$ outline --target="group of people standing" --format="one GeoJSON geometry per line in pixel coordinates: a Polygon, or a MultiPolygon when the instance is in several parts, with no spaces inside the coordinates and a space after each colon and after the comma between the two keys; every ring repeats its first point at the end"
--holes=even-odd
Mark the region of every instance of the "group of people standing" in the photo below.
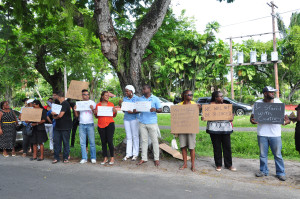
{"type": "MultiPolygon", "coordinates": [[[[63,92],[53,92],[53,102],[51,101],[45,109],[41,104],[39,100],[31,100],[27,101],[27,106],[30,107],[43,109],[41,121],[36,123],[25,121],[25,127],[29,125],[32,127],[32,135],[24,135],[23,150],[23,155],[27,153],[28,146],[32,144],[33,155],[30,160],[34,160],[43,161],[44,148],[43,143],[48,140],[47,131],[52,142],[52,130],[53,130],[53,143],[50,141],[50,150],[52,146],[54,150],[54,157],[53,164],[59,162],[63,143],[63,162],[68,164],[70,150],[69,143],[71,130],[73,126],[70,104],[65,98],[63,92]],[[62,106],[60,114],[51,111],[51,103],[57,103],[62,106]],[[37,151],[38,145],[40,150],[40,156],[37,158],[37,151]],[[54,129],[49,129],[50,125],[54,129]]],[[[138,101],[146,101],[151,102],[151,108],[148,112],[124,111],[124,124],[127,142],[126,149],[126,155],[123,159],[123,161],[130,159],[135,162],[138,158],[141,144],[141,159],[136,165],[145,164],[148,160],[148,140],[150,137],[153,148],[154,160],[155,166],[159,166],[159,144],[158,140],[159,128],[157,122],[157,113],[162,112],[160,100],[151,93],[151,87],[145,84],[142,88],[143,95],[139,97],[135,95],[135,88],[131,85],[125,86],[125,96],[122,101],[134,103],[138,101]]],[[[115,163],[113,138],[115,129],[114,118],[118,113],[113,103],[109,102],[109,91],[104,91],[101,93],[100,102],[97,104],[89,98],[89,91],[85,89],[82,92],[82,101],[89,101],[90,110],[78,111],[74,108],[74,116],[78,118],[79,122],[79,133],[82,157],[80,163],[83,164],[88,161],[87,150],[87,138],[90,145],[90,155],[91,163],[96,163],[95,129],[94,122],[94,116],[98,119],[97,128],[101,139],[103,159],[101,165],[107,164],[112,165],[115,163]],[[97,112],[99,106],[107,106],[112,108],[113,116],[98,116],[97,112]]],[[[269,145],[275,158],[276,174],[279,180],[286,180],[284,165],[281,153],[282,144],[281,141],[281,124],[258,124],[257,132],[258,143],[260,150],[260,170],[255,176],[260,177],[268,175],[268,169],[267,162],[269,145]]],[[[232,164],[231,140],[230,136],[233,131],[232,120],[223,120],[221,121],[208,121],[206,131],[210,136],[213,145],[214,159],[217,172],[222,170],[222,157],[224,157],[224,164],[226,168],[232,171],[236,171],[232,164]]],[[[8,157],[6,149],[12,149],[12,156],[15,156],[14,144],[16,128],[17,118],[14,113],[10,108],[8,102],[1,102],[0,120],[1,124],[0,133],[0,148],[3,149],[3,156],[8,157]]],[[[191,156],[191,170],[195,172],[195,158],[196,134],[187,134],[183,133],[178,135],[184,163],[179,169],[182,170],[187,168],[187,149],[189,149],[191,156]]],[[[256,102],[265,103],[281,103],[279,99],[274,99],[274,92],[277,90],[268,86],[263,89],[264,98],[256,102]]],[[[295,138],[296,142],[296,150],[300,152],[299,133],[300,109],[298,105],[296,118],[289,118],[285,116],[284,125],[289,124],[290,120],[297,121],[295,138]]],[[[189,90],[185,90],[182,94],[182,101],[179,105],[197,104],[192,99],[194,94],[189,90]]],[[[212,92],[211,104],[223,104],[223,94],[219,91],[212,92]]],[[[253,124],[257,124],[252,113],[249,121],[253,124]]],[[[199,109],[202,105],[198,105],[199,109]]],[[[202,120],[206,119],[202,116],[202,120]]]]}

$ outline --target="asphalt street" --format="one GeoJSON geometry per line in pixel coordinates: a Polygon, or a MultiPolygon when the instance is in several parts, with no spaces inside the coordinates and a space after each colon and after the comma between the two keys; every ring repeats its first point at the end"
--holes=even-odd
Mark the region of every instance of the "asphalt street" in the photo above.
{"type": "Polygon", "coordinates": [[[140,198],[144,199],[153,198],[220,198],[224,199],[241,198],[251,199],[256,198],[300,198],[300,193],[299,189],[292,189],[287,186],[275,186],[246,182],[237,181],[224,178],[201,175],[196,175],[191,172],[182,174],[177,171],[169,172],[165,172],[162,170],[153,168],[152,170],[132,169],[116,165],[111,167],[98,164],[87,164],[71,163],[67,164],[59,163],[53,165],[49,159],[41,162],[31,162],[27,158],[15,157],[4,158],[3,155],[0,159],[0,199],[12,199],[61,198],[67,199],[82,198],[119,198],[123,199],[132,198],[140,198]]]}

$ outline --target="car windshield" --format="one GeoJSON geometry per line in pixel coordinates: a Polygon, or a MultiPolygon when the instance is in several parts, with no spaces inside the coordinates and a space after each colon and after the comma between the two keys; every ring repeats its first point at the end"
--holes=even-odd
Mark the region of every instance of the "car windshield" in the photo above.
{"type": "Polygon", "coordinates": [[[241,103],[233,99],[229,98],[228,97],[229,100],[236,103],[241,103]]]}
{"type": "Polygon", "coordinates": [[[169,101],[163,98],[159,97],[159,99],[163,102],[169,102],[169,101]]]}

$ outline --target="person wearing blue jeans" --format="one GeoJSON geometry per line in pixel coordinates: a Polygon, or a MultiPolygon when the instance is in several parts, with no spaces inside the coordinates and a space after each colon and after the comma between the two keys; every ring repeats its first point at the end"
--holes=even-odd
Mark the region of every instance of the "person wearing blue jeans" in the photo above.
{"type": "Polygon", "coordinates": [[[65,163],[69,163],[69,159],[68,161],[70,150],[69,142],[70,140],[70,135],[72,127],[72,120],[71,116],[70,105],[65,99],[64,94],[60,91],[57,91],[53,92],[53,98],[56,102],[58,100],[61,106],[61,110],[58,114],[53,111],[51,113],[56,121],[55,127],[53,133],[54,155],[54,160],[51,162],[54,164],[60,161],[59,152],[60,154],[62,144],[63,142],[63,162],[65,163]]]}
{"type": "Polygon", "coordinates": [[[82,97],[83,101],[79,102],[80,106],[76,104],[74,108],[75,110],[75,117],[79,117],[79,133],[80,141],[82,156],[80,163],[83,164],[87,162],[87,153],[86,146],[87,148],[86,140],[88,135],[90,146],[91,163],[96,163],[96,155],[95,138],[93,113],[95,108],[96,108],[96,104],[93,100],[89,100],[89,94],[88,90],[84,89],[82,91],[82,97]]]}
{"type": "MultiPolygon", "coordinates": [[[[267,176],[269,172],[267,164],[268,162],[268,151],[270,147],[274,157],[276,169],[276,176],[279,180],[284,181],[286,180],[286,176],[285,171],[283,159],[281,153],[282,146],[281,135],[281,125],[279,124],[257,123],[254,118],[254,108],[252,114],[249,121],[253,124],[258,124],[257,129],[258,137],[257,135],[260,152],[260,171],[256,173],[256,177],[260,177],[267,176]]],[[[256,103],[283,103],[278,99],[274,99],[274,95],[277,90],[269,86],[263,88],[264,99],[257,100],[256,103]]],[[[288,124],[291,122],[286,115],[284,118],[284,125],[288,124]]]]}

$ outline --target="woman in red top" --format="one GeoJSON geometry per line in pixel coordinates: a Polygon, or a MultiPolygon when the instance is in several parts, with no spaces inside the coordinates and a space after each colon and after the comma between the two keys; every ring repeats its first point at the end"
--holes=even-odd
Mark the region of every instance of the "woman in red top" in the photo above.
{"type": "Polygon", "coordinates": [[[112,165],[114,164],[114,151],[113,138],[115,127],[113,117],[116,117],[118,111],[114,108],[114,104],[108,101],[109,99],[109,95],[108,91],[103,91],[101,94],[100,102],[96,105],[96,109],[94,111],[95,116],[98,118],[98,131],[100,135],[102,146],[102,154],[104,158],[103,162],[100,163],[103,165],[106,163],[108,163],[107,146],[108,145],[110,153],[110,157],[111,157],[109,164],[112,165]],[[98,116],[98,107],[101,106],[107,106],[112,107],[113,115],[114,116],[98,116]]]}

